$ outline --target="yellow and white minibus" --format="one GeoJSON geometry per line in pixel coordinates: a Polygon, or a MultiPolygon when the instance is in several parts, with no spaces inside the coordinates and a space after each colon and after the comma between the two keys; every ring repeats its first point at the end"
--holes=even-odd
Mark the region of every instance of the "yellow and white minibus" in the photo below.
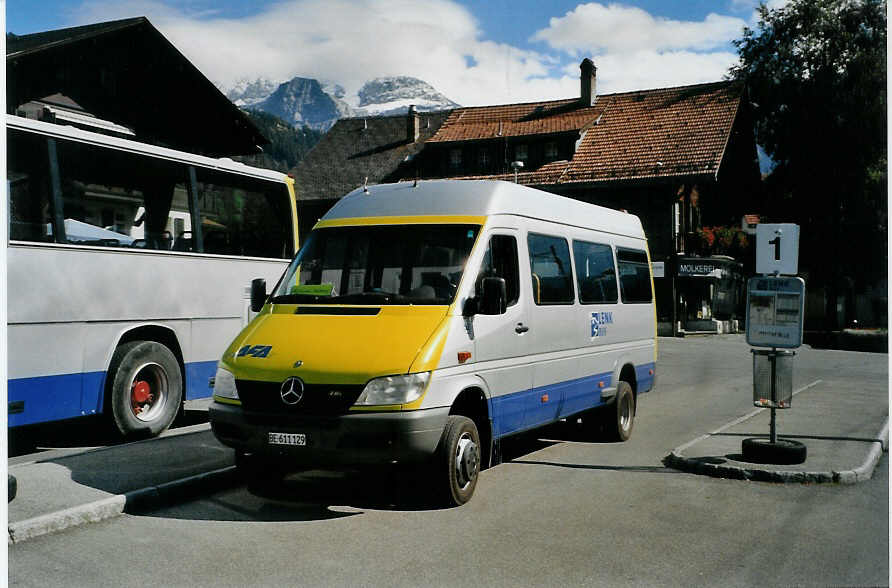
{"type": "Polygon", "coordinates": [[[347,194],[319,221],[269,296],[262,281],[256,281],[251,303],[261,312],[226,349],[215,375],[210,420],[217,439],[236,449],[237,464],[246,468],[271,457],[291,464],[336,465],[431,463],[438,490],[448,504],[462,504],[472,496],[481,467],[496,462],[501,438],[579,415],[623,441],[631,435],[638,396],[654,388],[656,359],[655,313],[648,249],[638,217],[502,181],[442,181],[369,186],[347,194]]]}

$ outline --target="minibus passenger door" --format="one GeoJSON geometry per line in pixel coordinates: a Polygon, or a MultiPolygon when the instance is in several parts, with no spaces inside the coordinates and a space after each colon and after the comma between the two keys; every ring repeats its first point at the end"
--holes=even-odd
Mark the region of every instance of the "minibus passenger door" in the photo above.
{"type": "Polygon", "coordinates": [[[467,314],[472,314],[476,362],[480,364],[479,376],[486,382],[491,394],[491,412],[494,434],[498,436],[521,430],[523,423],[525,397],[530,393],[532,374],[527,357],[529,345],[528,322],[528,303],[520,292],[520,268],[516,235],[506,230],[491,235],[475,283],[475,297],[471,299],[467,314]],[[483,300],[484,286],[490,290],[498,285],[503,279],[505,287],[505,304],[503,308],[486,309],[483,300]]]}

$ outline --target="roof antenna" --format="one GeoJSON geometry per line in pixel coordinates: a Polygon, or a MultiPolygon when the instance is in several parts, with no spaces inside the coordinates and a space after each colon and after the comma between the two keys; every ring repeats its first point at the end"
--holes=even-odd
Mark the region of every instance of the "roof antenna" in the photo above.
{"type": "Polygon", "coordinates": [[[367,194],[369,193],[368,186],[368,176],[366,176],[364,181],[363,188],[363,192],[367,194]]]}

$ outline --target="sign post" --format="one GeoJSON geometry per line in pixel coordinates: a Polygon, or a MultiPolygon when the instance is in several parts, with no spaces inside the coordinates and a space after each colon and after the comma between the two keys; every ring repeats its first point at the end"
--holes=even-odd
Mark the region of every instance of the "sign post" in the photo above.
{"type": "Polygon", "coordinates": [[[753,356],[753,405],[771,410],[769,438],[752,438],[743,440],[742,453],[748,460],[761,463],[795,464],[804,462],[807,454],[806,447],[799,442],[777,438],[776,423],[776,410],[792,408],[792,358],[796,353],[790,350],[801,347],[804,321],[805,281],[794,275],[798,270],[798,254],[799,226],[794,224],[761,224],[757,226],[756,245],[756,269],[761,275],[748,280],[746,336],[747,343],[754,347],[767,347],[771,349],[751,349],[753,356]]]}

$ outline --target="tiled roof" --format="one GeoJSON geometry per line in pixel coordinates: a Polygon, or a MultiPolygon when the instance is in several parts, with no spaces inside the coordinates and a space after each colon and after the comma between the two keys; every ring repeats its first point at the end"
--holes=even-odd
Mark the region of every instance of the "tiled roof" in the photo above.
{"type": "Polygon", "coordinates": [[[437,133],[428,141],[432,143],[460,141],[557,133],[578,130],[597,118],[604,109],[602,104],[584,108],[578,108],[578,99],[495,106],[459,108],[454,110],[437,133]]]}
{"type": "MultiPolygon", "coordinates": [[[[741,87],[730,81],[690,86],[613,94],[599,96],[594,106],[580,108],[575,100],[566,100],[515,105],[455,109],[429,143],[482,140],[496,137],[500,126],[503,138],[576,131],[582,136],[570,161],[550,163],[518,174],[518,182],[532,185],[565,184],[710,174],[717,173],[741,99],[741,87]]],[[[487,177],[513,179],[513,173],[487,177]]]]}
{"type": "Polygon", "coordinates": [[[295,171],[295,180],[299,200],[330,200],[339,198],[365,183],[372,184],[409,179],[414,173],[411,161],[422,149],[425,143],[440,127],[449,112],[421,112],[420,117],[419,138],[414,143],[407,140],[407,115],[386,116],[340,119],[300,163],[295,171]],[[402,178],[402,171],[409,175],[402,178]]]}

